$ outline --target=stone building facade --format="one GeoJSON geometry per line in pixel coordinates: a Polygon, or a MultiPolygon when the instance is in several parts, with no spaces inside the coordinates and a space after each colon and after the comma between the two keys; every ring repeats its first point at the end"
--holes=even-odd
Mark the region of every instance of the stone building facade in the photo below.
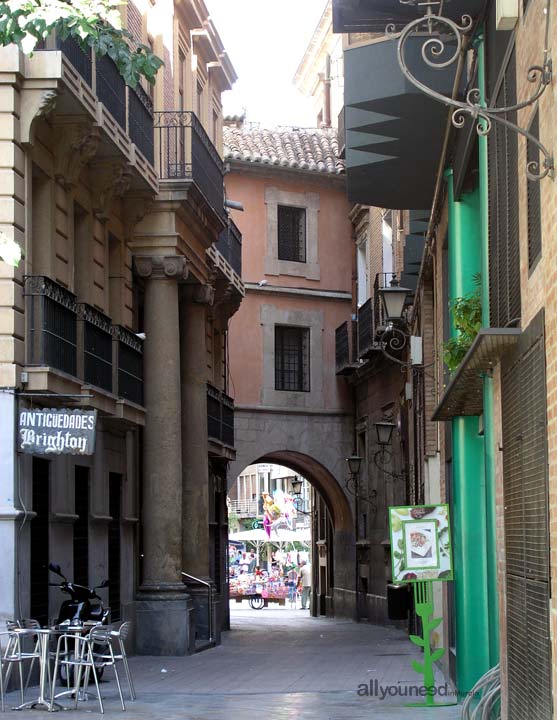
{"type": "Polygon", "coordinates": [[[0,595],[0,618],[36,617],[43,622],[56,617],[61,601],[58,590],[49,587],[48,561],[58,562],[69,579],[95,586],[108,577],[110,586],[101,592],[115,619],[132,619],[136,651],[151,654],[182,654],[219,641],[220,627],[226,623],[226,574],[226,466],[234,457],[233,403],[228,394],[227,323],[242,300],[240,234],[228,218],[224,203],[220,96],[237,78],[203,2],[129,4],[123,19],[137,41],[148,43],[167,62],[154,87],[126,88],[111,59],[87,56],[75,43],[52,38],[30,58],[12,46],[0,50],[1,197],[0,228],[24,250],[24,260],[17,269],[0,262],[1,536],[6,558],[0,595]],[[19,451],[17,412],[32,408],[96,409],[96,447],[93,455],[34,456],[19,451]],[[211,585],[212,608],[204,584],[211,585]]]}
{"type": "Polygon", "coordinates": [[[245,467],[255,462],[279,463],[309,480],[319,495],[315,525],[314,590],[313,613],[355,617],[353,500],[345,489],[346,461],[353,447],[352,400],[348,387],[335,376],[335,328],[350,317],[352,294],[349,206],[345,198],[342,162],[338,158],[335,130],[266,129],[249,126],[238,127],[238,123],[225,128],[225,158],[231,168],[225,179],[228,196],[243,203],[244,211],[233,215],[243,235],[245,299],[231,323],[230,368],[236,403],[236,459],[230,467],[231,478],[241,474],[245,467]]]}

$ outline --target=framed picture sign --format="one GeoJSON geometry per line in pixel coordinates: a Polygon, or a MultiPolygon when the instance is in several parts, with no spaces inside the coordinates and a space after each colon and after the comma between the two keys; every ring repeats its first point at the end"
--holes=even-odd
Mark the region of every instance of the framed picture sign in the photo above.
{"type": "Polygon", "coordinates": [[[449,505],[402,506],[389,508],[392,567],[392,578],[394,583],[405,583],[429,580],[437,580],[444,581],[453,579],[449,513],[449,505]]]}

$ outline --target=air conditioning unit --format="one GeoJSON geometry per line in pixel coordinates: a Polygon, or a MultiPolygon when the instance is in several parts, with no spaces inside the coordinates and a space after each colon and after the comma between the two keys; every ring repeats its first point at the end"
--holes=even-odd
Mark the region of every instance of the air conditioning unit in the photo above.
{"type": "Polygon", "coordinates": [[[519,0],[496,0],[496,29],[499,31],[511,31],[514,27],[518,19],[519,11],[519,0]]]}

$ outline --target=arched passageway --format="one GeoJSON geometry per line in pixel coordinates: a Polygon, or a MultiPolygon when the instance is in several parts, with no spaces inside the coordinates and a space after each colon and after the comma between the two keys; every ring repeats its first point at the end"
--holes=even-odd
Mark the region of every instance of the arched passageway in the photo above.
{"type": "MultiPolygon", "coordinates": [[[[356,612],[355,575],[356,576],[353,513],[348,499],[339,482],[328,468],[311,456],[295,450],[279,449],[268,451],[261,455],[249,458],[244,467],[257,463],[275,464],[287,467],[308,480],[315,489],[321,501],[321,511],[318,504],[314,523],[315,543],[313,551],[315,594],[314,613],[333,616],[355,618],[356,612]],[[326,586],[326,592],[322,589],[326,586]]],[[[234,468],[229,475],[233,482],[243,469],[241,466],[235,473],[234,468]]],[[[232,468],[239,466],[237,461],[232,468]]]]}

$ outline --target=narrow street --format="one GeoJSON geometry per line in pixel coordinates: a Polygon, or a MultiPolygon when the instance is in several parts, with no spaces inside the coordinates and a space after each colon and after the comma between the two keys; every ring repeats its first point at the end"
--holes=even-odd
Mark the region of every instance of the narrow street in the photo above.
{"type": "MultiPolygon", "coordinates": [[[[307,613],[298,609],[270,608],[259,611],[250,610],[245,603],[232,607],[232,632],[224,633],[222,646],[197,655],[180,658],[134,657],[130,662],[139,699],[128,703],[124,684],[128,720],[154,718],[200,720],[250,720],[255,717],[267,717],[276,720],[300,718],[310,720],[378,719],[403,720],[415,717],[418,711],[420,720],[455,720],[460,717],[460,707],[436,708],[432,710],[404,707],[407,699],[398,695],[384,698],[358,696],[358,686],[377,680],[380,687],[399,686],[403,695],[405,689],[420,683],[410,666],[411,657],[419,657],[403,631],[340,620],[310,618],[307,613]]],[[[113,676],[108,672],[107,682],[101,684],[106,719],[122,717],[113,676]]],[[[83,710],[98,713],[98,707],[94,694],[77,712],[63,712],[66,718],[83,717],[83,710]]],[[[36,716],[31,711],[17,715],[23,720],[36,716]]],[[[12,692],[8,697],[8,707],[18,699],[12,692]]],[[[31,697],[36,688],[31,688],[26,696],[31,697]]]]}

